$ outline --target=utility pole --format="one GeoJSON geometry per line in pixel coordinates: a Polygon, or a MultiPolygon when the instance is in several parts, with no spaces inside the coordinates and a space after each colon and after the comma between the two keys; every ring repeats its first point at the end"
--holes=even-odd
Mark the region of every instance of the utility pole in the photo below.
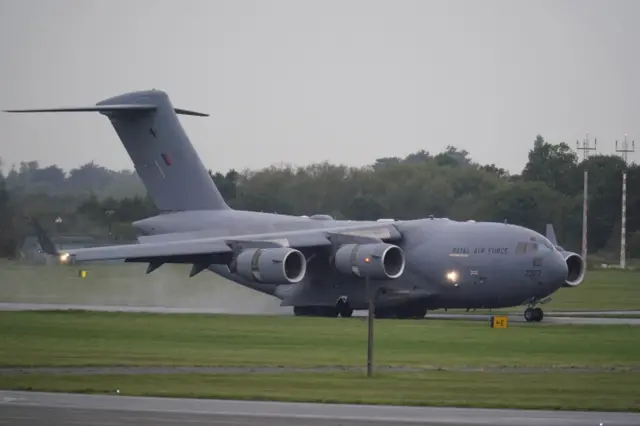
{"type": "Polygon", "coordinates": [[[629,148],[629,144],[627,140],[627,134],[625,134],[623,142],[621,144],[621,148],[618,148],[618,142],[616,139],[616,152],[620,153],[624,162],[624,166],[622,174],[622,189],[621,212],[621,235],[620,268],[625,270],[626,266],[626,200],[627,184],[626,186],[627,174],[628,154],[635,151],[635,142],[631,141],[631,148],[629,148]]]}
{"type": "Polygon", "coordinates": [[[584,168],[583,213],[582,245],[582,257],[585,263],[585,267],[587,264],[587,241],[588,207],[588,171],[586,161],[589,157],[589,151],[595,151],[597,146],[597,139],[593,141],[595,146],[591,147],[588,132],[587,132],[581,148],[579,141],[576,141],[577,149],[583,151],[583,160],[585,161],[584,168]]]}
{"type": "Polygon", "coordinates": [[[375,296],[371,290],[370,281],[369,277],[365,275],[365,289],[368,300],[368,314],[367,323],[368,327],[367,350],[367,377],[371,377],[373,373],[373,352],[374,326],[375,306],[374,308],[375,300],[375,296]]]}

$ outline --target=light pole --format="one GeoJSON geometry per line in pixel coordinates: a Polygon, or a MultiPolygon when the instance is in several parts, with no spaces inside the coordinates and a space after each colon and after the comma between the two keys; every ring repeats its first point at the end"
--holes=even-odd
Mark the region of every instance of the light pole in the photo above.
{"type": "Polygon", "coordinates": [[[583,151],[584,159],[585,162],[584,167],[583,199],[583,216],[582,239],[582,257],[585,263],[585,267],[587,264],[587,250],[588,244],[587,240],[588,208],[588,170],[586,162],[589,156],[589,151],[595,151],[597,144],[597,138],[594,142],[594,146],[590,148],[589,135],[587,132],[581,148],[579,141],[576,141],[577,149],[583,151]]]}
{"type": "Polygon", "coordinates": [[[112,217],[115,212],[114,210],[106,210],[104,213],[107,218],[108,224],[108,233],[109,237],[112,237],[112,217]]]}
{"type": "Polygon", "coordinates": [[[621,237],[620,260],[620,269],[626,269],[626,203],[627,183],[626,185],[627,177],[627,165],[628,153],[635,151],[635,142],[631,141],[631,149],[629,148],[629,144],[627,140],[627,134],[625,133],[623,142],[621,144],[621,149],[618,148],[618,142],[616,139],[616,152],[621,153],[624,162],[622,174],[621,221],[621,237]]]}
{"type": "Polygon", "coordinates": [[[373,373],[373,355],[374,333],[374,326],[375,304],[375,294],[371,291],[370,280],[368,276],[365,276],[365,290],[368,300],[368,316],[367,323],[368,327],[367,348],[367,377],[371,377],[373,373]]]}

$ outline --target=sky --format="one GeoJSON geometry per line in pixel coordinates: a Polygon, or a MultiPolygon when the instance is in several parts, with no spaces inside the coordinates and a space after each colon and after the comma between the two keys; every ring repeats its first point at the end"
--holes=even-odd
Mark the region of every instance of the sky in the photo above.
{"type": "MultiPolygon", "coordinates": [[[[564,141],[575,148],[577,140],[596,139],[598,153],[615,153],[615,139],[640,140],[640,1],[630,0],[441,0],[229,0],[0,0],[0,109],[94,105],[101,100],[124,92],[154,88],[166,91],[176,107],[210,113],[207,118],[181,116],[181,122],[206,166],[216,171],[253,169],[282,164],[303,165],[324,161],[359,166],[386,156],[402,156],[423,149],[437,154],[449,144],[468,151],[476,162],[495,164],[517,174],[522,169],[537,133],[554,143],[564,141]]],[[[41,166],[57,164],[66,170],[91,161],[116,170],[134,167],[107,119],[97,113],[15,115],[0,113],[0,154],[5,170],[21,161],[39,160],[41,166]]],[[[628,159],[638,162],[640,154],[634,152],[628,159]]]]}

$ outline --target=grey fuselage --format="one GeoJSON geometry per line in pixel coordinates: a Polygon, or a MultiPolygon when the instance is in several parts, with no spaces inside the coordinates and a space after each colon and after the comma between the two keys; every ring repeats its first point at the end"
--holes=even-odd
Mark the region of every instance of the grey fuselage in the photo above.
{"type": "MultiPolygon", "coordinates": [[[[391,306],[417,303],[429,309],[456,308],[493,308],[517,306],[545,298],[564,285],[569,270],[563,256],[546,237],[532,230],[512,224],[484,222],[460,222],[439,218],[391,222],[402,235],[401,241],[395,243],[405,251],[406,267],[402,276],[394,280],[372,282],[372,286],[383,291],[377,304],[391,306]],[[534,240],[539,244],[534,252],[519,249],[534,240]],[[451,271],[458,275],[454,283],[446,277],[451,271]]],[[[141,239],[161,241],[182,238],[190,234],[197,238],[318,229],[344,224],[377,223],[373,222],[326,220],[248,211],[222,210],[218,211],[196,211],[169,213],[135,222],[134,226],[148,236],[141,239]]],[[[210,265],[211,271],[237,283],[280,299],[283,306],[334,306],[339,298],[347,297],[352,309],[366,309],[367,299],[362,279],[339,273],[324,259],[310,259],[309,266],[316,262],[326,262],[309,269],[303,282],[291,285],[266,285],[247,281],[230,272],[225,265],[210,265]]]]}

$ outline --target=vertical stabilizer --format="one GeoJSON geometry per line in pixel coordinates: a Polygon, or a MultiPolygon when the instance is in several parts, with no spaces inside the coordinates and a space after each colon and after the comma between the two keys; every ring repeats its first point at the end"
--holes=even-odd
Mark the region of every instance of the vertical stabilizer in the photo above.
{"type": "Polygon", "coordinates": [[[213,210],[228,209],[226,204],[190,141],[176,114],[202,115],[184,110],[175,110],[166,92],[154,91],[128,93],[99,102],[97,106],[142,104],[155,106],[155,110],[144,113],[132,113],[116,111],[102,111],[109,119],[133,162],[140,177],[158,209],[162,211],[213,210]]]}
{"type": "Polygon", "coordinates": [[[207,115],[187,110],[174,108],[167,94],[163,91],[152,90],[127,93],[99,102],[96,106],[45,109],[11,110],[6,112],[69,112],[90,111],[99,112],[108,117],[132,161],[138,174],[158,209],[162,211],[216,210],[229,209],[178,120],[177,114],[200,116],[207,115]]]}

